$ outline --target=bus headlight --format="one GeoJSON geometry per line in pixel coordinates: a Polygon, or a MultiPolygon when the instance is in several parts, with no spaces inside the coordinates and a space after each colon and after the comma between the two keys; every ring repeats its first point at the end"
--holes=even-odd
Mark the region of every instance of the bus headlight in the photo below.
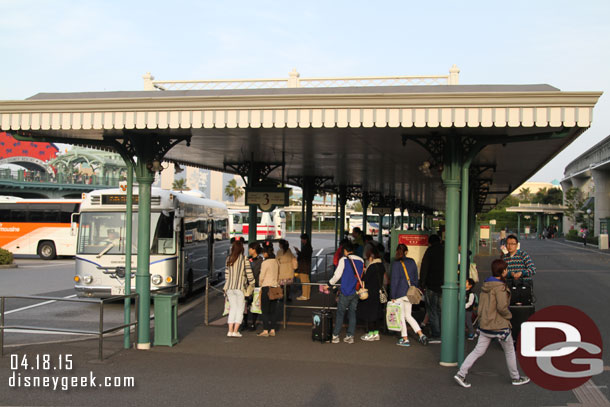
{"type": "Polygon", "coordinates": [[[151,280],[154,285],[158,285],[162,283],[163,279],[160,275],[157,274],[152,276],[152,280],[151,280]]]}
{"type": "Polygon", "coordinates": [[[83,277],[83,282],[86,284],[91,284],[93,280],[92,276],[88,275],[87,275],[83,277]]]}

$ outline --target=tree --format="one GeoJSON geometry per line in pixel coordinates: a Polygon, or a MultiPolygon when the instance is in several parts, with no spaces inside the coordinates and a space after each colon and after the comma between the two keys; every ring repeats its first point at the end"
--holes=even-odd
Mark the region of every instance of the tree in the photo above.
{"type": "Polygon", "coordinates": [[[184,179],[176,179],[178,180],[174,180],[172,186],[172,190],[183,191],[190,190],[190,189],[186,184],[186,180],[184,179]]]}
{"type": "Polygon", "coordinates": [[[564,212],[564,215],[574,224],[578,223],[582,223],[583,217],[582,208],[587,198],[580,189],[573,187],[565,191],[565,204],[567,208],[564,212]]]}
{"type": "Polygon", "coordinates": [[[240,197],[244,195],[244,193],[243,188],[237,185],[237,181],[235,179],[231,179],[227,184],[224,191],[225,195],[233,197],[234,202],[236,202],[240,197]]]}
{"type": "Polygon", "coordinates": [[[532,202],[535,203],[548,204],[552,204],[559,205],[563,203],[563,193],[560,188],[553,187],[549,189],[545,188],[541,188],[534,196],[532,202]]]}
{"type": "Polygon", "coordinates": [[[525,202],[530,202],[531,200],[531,193],[530,188],[528,188],[524,187],[519,190],[519,194],[518,194],[520,201],[525,202]]]}

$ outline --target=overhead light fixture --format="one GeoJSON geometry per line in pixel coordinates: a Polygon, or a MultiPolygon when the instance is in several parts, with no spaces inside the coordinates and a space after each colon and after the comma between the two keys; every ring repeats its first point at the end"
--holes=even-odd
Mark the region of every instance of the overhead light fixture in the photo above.
{"type": "Polygon", "coordinates": [[[152,162],[148,163],[147,168],[152,172],[161,172],[164,168],[159,160],[153,160],[152,162]]]}
{"type": "Polygon", "coordinates": [[[174,172],[177,173],[175,174],[180,173],[184,171],[183,167],[182,169],[178,163],[174,163],[174,172]]]}

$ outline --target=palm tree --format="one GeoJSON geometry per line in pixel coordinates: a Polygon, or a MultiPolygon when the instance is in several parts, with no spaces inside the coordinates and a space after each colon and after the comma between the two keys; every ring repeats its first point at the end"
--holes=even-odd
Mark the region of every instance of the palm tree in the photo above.
{"type": "Polygon", "coordinates": [[[174,180],[174,181],[172,185],[172,190],[182,191],[189,190],[191,189],[186,185],[186,180],[184,179],[183,179],[174,180]]]}
{"type": "Polygon", "coordinates": [[[519,199],[523,202],[530,202],[531,200],[531,193],[530,188],[524,188],[526,187],[519,189],[519,199]]]}
{"type": "Polygon", "coordinates": [[[237,181],[235,179],[231,179],[227,184],[224,191],[225,195],[233,197],[235,203],[244,193],[243,188],[237,185],[237,181]]]}

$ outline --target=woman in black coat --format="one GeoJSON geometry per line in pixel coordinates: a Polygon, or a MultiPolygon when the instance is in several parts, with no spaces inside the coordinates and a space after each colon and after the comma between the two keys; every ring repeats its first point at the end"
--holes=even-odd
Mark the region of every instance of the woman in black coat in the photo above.
{"type": "Polygon", "coordinates": [[[363,276],[363,281],[365,286],[368,290],[369,295],[367,299],[358,303],[358,309],[360,316],[366,323],[367,327],[367,334],[360,337],[364,341],[373,341],[380,340],[378,321],[381,310],[380,296],[379,292],[383,284],[385,269],[379,252],[376,247],[369,245],[365,254],[369,263],[363,276]]]}

